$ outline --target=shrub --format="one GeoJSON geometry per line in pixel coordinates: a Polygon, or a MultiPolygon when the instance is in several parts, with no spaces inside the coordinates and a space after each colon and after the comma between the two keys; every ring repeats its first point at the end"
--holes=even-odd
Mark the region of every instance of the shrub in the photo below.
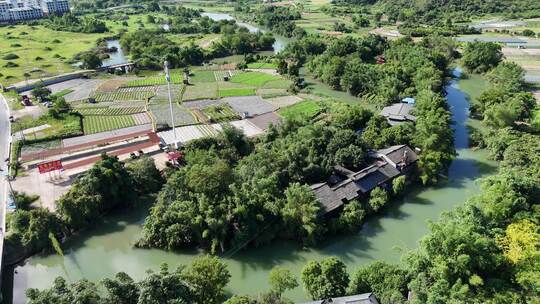
{"type": "Polygon", "coordinates": [[[8,54],[2,57],[2,59],[7,60],[11,60],[18,59],[19,57],[18,55],[11,53],[8,54]]]}
{"type": "Polygon", "coordinates": [[[393,195],[398,196],[400,196],[404,194],[406,183],[406,176],[403,175],[398,177],[392,181],[392,189],[393,195]]]}
{"type": "Polygon", "coordinates": [[[16,63],[10,61],[3,65],[3,67],[10,68],[14,67],[18,67],[19,65],[16,63]]]}
{"type": "Polygon", "coordinates": [[[387,191],[382,188],[378,187],[371,191],[369,200],[369,204],[371,208],[374,212],[376,212],[385,205],[388,201],[388,195],[387,191]]]}

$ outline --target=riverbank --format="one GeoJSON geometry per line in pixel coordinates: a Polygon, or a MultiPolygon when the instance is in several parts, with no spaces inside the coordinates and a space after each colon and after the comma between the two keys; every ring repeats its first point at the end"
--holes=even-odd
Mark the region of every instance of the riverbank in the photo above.
{"type": "MultiPolygon", "coordinates": [[[[488,160],[486,151],[474,151],[468,148],[467,139],[468,103],[465,93],[459,89],[459,81],[452,81],[447,87],[447,97],[454,121],[455,142],[458,155],[450,167],[447,181],[435,187],[414,190],[402,199],[393,202],[384,212],[369,219],[357,234],[332,237],[313,248],[303,249],[297,243],[280,241],[258,248],[252,248],[223,258],[232,274],[231,282],[228,286],[229,292],[253,294],[266,289],[268,273],[273,266],[279,265],[290,269],[295,275],[299,275],[302,267],[310,260],[317,260],[330,256],[336,256],[343,260],[350,269],[378,260],[398,262],[403,251],[415,248],[419,239],[428,232],[427,221],[438,219],[441,212],[450,210],[457,205],[463,204],[467,198],[478,193],[480,189],[474,180],[494,173],[497,167],[496,163],[488,160]]],[[[137,279],[144,277],[146,269],[158,269],[161,263],[166,262],[172,267],[188,263],[201,252],[196,250],[179,252],[170,252],[154,249],[149,250],[133,248],[132,244],[139,238],[142,224],[147,213],[145,209],[138,209],[129,214],[119,214],[109,217],[94,230],[82,233],[66,244],[63,257],[55,255],[31,257],[24,265],[16,267],[12,283],[4,281],[4,287],[13,286],[13,303],[24,303],[24,293],[27,288],[49,288],[56,276],[65,276],[70,282],[84,277],[94,281],[113,276],[116,272],[123,271],[137,279]]],[[[285,295],[296,301],[306,300],[307,296],[300,286],[285,295]]]]}

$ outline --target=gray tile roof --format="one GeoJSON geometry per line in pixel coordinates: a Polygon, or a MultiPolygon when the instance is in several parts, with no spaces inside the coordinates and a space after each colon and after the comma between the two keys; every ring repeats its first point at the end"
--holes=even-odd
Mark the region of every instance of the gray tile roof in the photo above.
{"type": "Polygon", "coordinates": [[[365,293],[363,294],[355,295],[342,297],[338,297],[324,300],[320,300],[308,302],[302,304],[380,304],[373,293],[365,293]]]}
{"type": "Polygon", "coordinates": [[[399,145],[376,151],[372,151],[369,155],[374,160],[369,166],[357,172],[338,166],[334,169],[335,173],[330,179],[328,183],[320,183],[310,186],[317,199],[321,204],[325,213],[331,212],[348,202],[359,197],[360,195],[368,193],[375,188],[393,179],[401,174],[401,167],[413,164],[417,159],[416,153],[406,145],[399,145]],[[407,163],[403,163],[404,155],[406,155],[407,163]]]}
{"type": "Polygon", "coordinates": [[[392,162],[397,165],[405,161],[407,163],[404,165],[408,165],[417,161],[419,156],[415,153],[412,149],[406,145],[396,145],[387,148],[375,151],[379,155],[383,155],[386,157],[392,162]]]}
{"type": "Polygon", "coordinates": [[[394,125],[409,121],[416,122],[416,117],[410,114],[410,113],[414,107],[414,104],[401,103],[397,103],[383,108],[379,114],[387,118],[389,124],[394,125]]]}

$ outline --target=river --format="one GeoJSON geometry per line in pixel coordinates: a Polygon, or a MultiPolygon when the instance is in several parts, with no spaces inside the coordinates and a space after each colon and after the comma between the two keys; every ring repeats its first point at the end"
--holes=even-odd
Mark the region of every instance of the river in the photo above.
{"type": "Polygon", "coordinates": [[[107,47],[110,48],[114,47],[118,50],[115,52],[109,53],[109,58],[103,60],[102,66],[107,66],[126,63],[128,62],[128,58],[125,55],[120,45],[119,40],[107,40],[107,47]]]}
{"type": "MultiPolygon", "coordinates": [[[[268,272],[275,264],[290,268],[296,275],[300,274],[301,269],[309,260],[320,259],[330,256],[337,256],[345,262],[351,271],[357,267],[376,260],[398,262],[403,250],[416,248],[419,241],[428,231],[427,221],[438,219],[441,213],[465,202],[467,198],[479,192],[479,188],[474,179],[494,173],[497,167],[496,163],[488,160],[486,151],[474,151],[468,148],[468,133],[467,124],[469,103],[465,94],[460,90],[458,81],[451,81],[447,87],[447,99],[454,119],[455,143],[458,155],[451,165],[448,174],[448,181],[436,187],[414,190],[399,201],[395,201],[380,215],[370,218],[358,234],[332,237],[312,249],[303,249],[293,242],[278,241],[260,248],[251,248],[237,253],[233,256],[224,258],[232,275],[228,288],[229,292],[252,294],[268,289],[267,280],[268,272]]],[[[82,234],[65,246],[64,256],[54,255],[32,257],[22,265],[15,268],[15,273],[5,273],[4,290],[13,288],[13,303],[24,303],[25,299],[24,293],[27,288],[49,288],[56,276],[63,276],[72,281],[80,279],[84,277],[94,281],[113,276],[116,272],[123,271],[137,279],[143,278],[147,269],[158,270],[161,263],[167,263],[172,267],[188,263],[201,252],[196,251],[175,253],[158,250],[148,250],[132,248],[132,243],[139,237],[142,223],[147,213],[145,207],[135,211],[110,217],[96,229],[82,234]],[[13,282],[9,279],[13,274],[13,282]]],[[[300,286],[285,295],[296,301],[306,300],[307,296],[300,286]]]]}

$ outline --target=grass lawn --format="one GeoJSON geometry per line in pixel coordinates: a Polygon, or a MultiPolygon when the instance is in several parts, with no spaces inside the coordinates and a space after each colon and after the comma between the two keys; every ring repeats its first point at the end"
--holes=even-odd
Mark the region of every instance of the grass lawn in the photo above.
{"type": "Polygon", "coordinates": [[[213,99],[217,98],[218,90],[217,84],[214,82],[207,82],[205,83],[196,83],[185,87],[185,90],[182,96],[183,101],[191,100],[204,99],[213,99]]]}
{"type": "Polygon", "coordinates": [[[83,117],[83,126],[84,134],[90,134],[107,131],[128,127],[135,125],[135,121],[131,115],[107,116],[91,116],[93,115],[83,117]]]}
{"type": "Polygon", "coordinates": [[[245,72],[247,73],[242,73],[234,75],[231,79],[231,82],[238,83],[255,86],[259,87],[270,81],[277,80],[281,79],[280,78],[280,77],[264,73],[256,72],[245,72]]]}
{"type": "Polygon", "coordinates": [[[242,96],[249,96],[256,95],[255,89],[253,88],[230,88],[228,89],[219,89],[219,97],[223,97],[242,96]]]}
{"type": "Polygon", "coordinates": [[[7,85],[24,80],[24,73],[28,73],[31,78],[45,77],[57,74],[70,72],[78,69],[77,67],[73,67],[69,62],[73,57],[77,53],[88,50],[95,46],[95,43],[98,38],[110,35],[110,33],[98,34],[92,34],[65,32],[51,30],[41,26],[15,25],[13,26],[0,27],[0,74],[0,83],[7,85]],[[19,58],[6,60],[2,58],[9,54],[14,54],[19,58]],[[9,62],[13,63],[17,66],[9,67],[4,67],[9,62]]]}
{"type": "Polygon", "coordinates": [[[305,118],[310,118],[317,114],[320,109],[319,104],[315,101],[307,100],[278,110],[278,113],[282,116],[286,118],[296,118],[300,117],[305,118]]]}

